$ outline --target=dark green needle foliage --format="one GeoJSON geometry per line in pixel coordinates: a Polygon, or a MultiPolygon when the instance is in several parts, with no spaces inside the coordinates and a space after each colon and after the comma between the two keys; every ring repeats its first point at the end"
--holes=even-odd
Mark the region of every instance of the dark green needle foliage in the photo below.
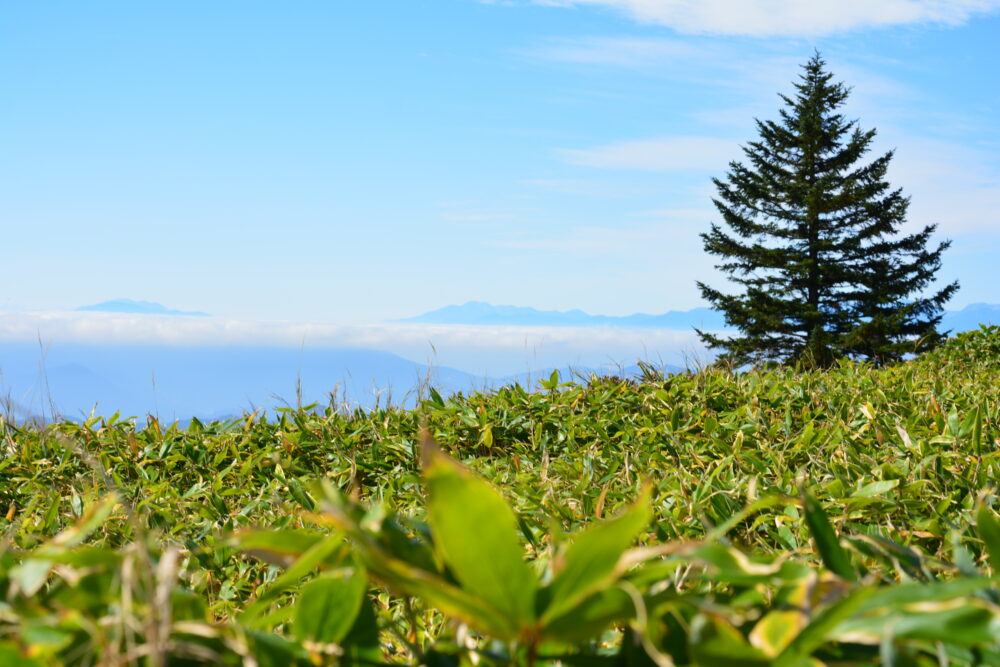
{"type": "Polygon", "coordinates": [[[725,180],[713,179],[719,195],[714,201],[728,230],[715,223],[702,237],[706,251],[721,258],[717,267],[742,290],[732,295],[698,282],[702,294],[739,333],[728,338],[698,331],[707,346],[725,351],[721,358],[740,365],[772,360],[826,366],[842,356],[872,360],[880,364],[931,348],[944,338],[937,330],[943,305],[959,287],[956,282],[926,296],[949,241],[927,248],[935,225],[909,235],[900,234],[910,200],[885,180],[893,151],[869,161],[865,159],[877,131],[861,129],[838,112],[849,95],[849,89],[834,80],[818,53],[804,67],[793,97],[781,96],[785,104],[778,121],[756,121],[760,138],[744,147],[746,163],[732,162],[725,180]]]}

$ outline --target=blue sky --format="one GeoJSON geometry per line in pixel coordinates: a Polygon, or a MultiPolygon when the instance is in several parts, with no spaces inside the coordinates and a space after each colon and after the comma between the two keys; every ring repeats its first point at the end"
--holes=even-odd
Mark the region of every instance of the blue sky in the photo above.
{"type": "Polygon", "coordinates": [[[847,113],[879,131],[877,150],[897,149],[891,180],[912,196],[911,226],[939,222],[939,236],[954,240],[939,276],[963,283],[952,309],[976,301],[1000,302],[996,286],[1000,256],[1000,3],[996,0],[914,0],[850,1],[676,0],[293,2],[231,1],[167,2],[89,1],[3,3],[0,10],[0,213],[3,253],[0,310],[59,311],[120,296],[233,318],[348,323],[378,322],[470,300],[617,315],[701,306],[694,281],[718,282],[697,236],[713,220],[711,180],[753,135],[753,117],[773,118],[801,63],[819,48],[838,77],[855,88],[847,113]]]}

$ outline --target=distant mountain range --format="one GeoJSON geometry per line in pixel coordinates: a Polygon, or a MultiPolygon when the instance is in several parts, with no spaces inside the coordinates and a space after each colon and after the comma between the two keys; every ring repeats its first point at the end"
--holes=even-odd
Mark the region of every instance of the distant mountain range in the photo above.
{"type": "Polygon", "coordinates": [[[306,349],[271,347],[135,345],[108,345],[55,343],[42,351],[37,343],[0,341],[0,406],[23,416],[59,414],[75,419],[87,415],[96,404],[96,414],[109,415],[115,411],[134,416],[157,414],[164,420],[221,417],[261,408],[268,409],[301,401],[328,403],[328,393],[336,390],[338,403],[371,408],[377,399],[383,404],[391,397],[395,405],[408,398],[410,403],[421,384],[428,381],[445,393],[484,386],[481,378],[445,367],[431,368],[383,351],[360,349],[306,349]]]}
{"type": "Polygon", "coordinates": [[[697,308],[687,311],[671,311],[658,315],[640,313],[624,316],[592,315],[578,309],[566,311],[544,311],[528,307],[508,306],[495,306],[485,302],[471,301],[463,305],[453,305],[399,321],[404,322],[438,324],[541,326],[600,326],[642,328],[688,329],[695,327],[708,330],[719,330],[726,326],[721,314],[709,308],[697,308]]]}
{"type": "Polygon", "coordinates": [[[1000,304],[973,303],[960,310],[956,311],[946,311],[942,319],[940,330],[955,333],[976,329],[981,325],[1000,325],[1000,304]]]}
{"type": "MultiPolygon", "coordinates": [[[[508,306],[497,306],[477,301],[471,301],[463,305],[451,305],[417,316],[397,321],[413,323],[510,326],[561,326],[578,327],[597,326],[639,328],[725,330],[726,326],[723,316],[717,311],[707,308],[697,308],[686,311],[671,311],[658,315],[638,313],[626,316],[591,315],[581,310],[557,311],[545,311],[528,307],[508,306]]],[[[977,328],[981,324],[1000,324],[1000,305],[981,303],[975,303],[957,311],[946,311],[942,321],[941,329],[959,332],[977,328]]]]}
{"type": "MultiPolygon", "coordinates": [[[[413,317],[395,321],[405,323],[513,326],[608,327],[673,329],[688,330],[694,328],[709,330],[725,330],[726,326],[723,316],[713,309],[702,307],[684,311],[669,311],[659,315],[640,313],[624,316],[592,315],[578,309],[565,311],[541,310],[530,307],[495,305],[479,301],[470,301],[462,305],[451,305],[413,317]]],[[[958,332],[976,328],[981,324],[1000,324],[1000,304],[975,303],[957,311],[945,311],[940,329],[958,332]]],[[[208,313],[172,309],[155,302],[127,299],[117,299],[75,308],[79,311],[208,317],[208,313]]]]}
{"type": "Polygon", "coordinates": [[[75,311],[91,311],[136,314],[174,315],[208,317],[208,313],[196,311],[183,311],[168,308],[158,303],[146,301],[127,299],[117,299],[90,305],[78,307],[75,311]]]}

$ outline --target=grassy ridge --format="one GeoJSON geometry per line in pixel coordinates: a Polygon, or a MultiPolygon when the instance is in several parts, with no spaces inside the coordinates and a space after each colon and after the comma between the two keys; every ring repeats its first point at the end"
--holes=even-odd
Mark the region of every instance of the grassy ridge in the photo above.
{"type": "MultiPolygon", "coordinates": [[[[365,505],[387,504],[401,516],[421,522],[425,517],[419,462],[420,427],[423,422],[443,449],[489,479],[513,507],[528,559],[545,568],[562,534],[575,532],[634,500],[647,480],[652,517],[636,541],[648,545],[696,540],[721,524],[727,527],[721,543],[764,556],[790,558],[828,568],[800,497],[807,490],[837,533],[857,537],[848,558],[868,581],[892,582],[908,576],[878,549],[890,543],[923,555],[920,567],[947,578],[964,570],[991,573],[987,546],[975,528],[977,508],[993,506],[1000,465],[1000,328],[960,335],[938,351],[911,362],[883,368],[847,364],[814,373],[774,367],[737,375],[718,370],[631,381],[599,377],[585,383],[563,383],[554,377],[532,392],[516,386],[444,400],[434,393],[416,412],[390,409],[344,414],[334,409],[284,411],[275,420],[252,416],[226,423],[193,423],[185,431],[155,423],[138,431],[132,421],[110,418],[38,429],[0,422],[0,526],[7,536],[0,585],[8,587],[8,607],[0,607],[0,646],[43,660],[65,661],[70,646],[81,653],[128,656],[122,633],[80,643],[79,632],[39,639],[29,620],[88,604],[113,619],[103,592],[121,590],[124,581],[95,580],[88,595],[50,567],[24,572],[25,555],[52,548],[53,537],[86,523],[88,549],[161,562],[169,552],[191,614],[224,635],[241,636],[234,621],[280,577],[284,568],[241,554],[229,535],[256,526],[321,534],[329,530],[315,513],[324,506],[317,479],[365,505]],[[762,499],[771,499],[745,517],[739,512],[762,499]]],[[[456,629],[428,608],[414,625],[404,602],[383,592],[376,598],[384,659],[408,662],[420,648],[453,636],[456,629]]],[[[279,616],[264,635],[244,641],[250,654],[262,653],[266,635],[288,633],[288,619],[279,616]]],[[[289,608],[294,585],[273,598],[274,609],[289,608]]],[[[134,630],[149,643],[170,629],[134,630]]],[[[138,591],[153,595],[154,583],[126,582],[138,591]]]]}

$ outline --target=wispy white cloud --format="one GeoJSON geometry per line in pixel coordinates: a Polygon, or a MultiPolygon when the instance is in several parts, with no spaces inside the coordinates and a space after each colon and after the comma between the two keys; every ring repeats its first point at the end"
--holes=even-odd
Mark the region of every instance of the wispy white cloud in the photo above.
{"type": "Polygon", "coordinates": [[[557,154],[567,163],[582,166],[612,169],[650,171],[687,171],[697,169],[717,170],[741,154],[738,142],[721,138],[692,136],[675,136],[617,142],[589,149],[558,149],[557,154]]]}
{"type": "Polygon", "coordinates": [[[602,6],[622,11],[642,22],[664,25],[682,33],[765,36],[818,36],[861,29],[918,24],[961,25],[975,16],[1000,10],[1000,0],[856,0],[541,0],[537,0],[538,4],[557,6],[602,6]]]}
{"type": "MultiPolygon", "coordinates": [[[[551,39],[525,51],[524,55],[540,60],[590,66],[597,65],[643,72],[653,76],[696,84],[702,87],[739,95],[743,99],[741,106],[693,111],[693,117],[713,120],[722,117],[728,122],[733,118],[741,120],[773,111],[777,92],[792,92],[791,85],[811,52],[798,43],[762,43],[757,49],[714,38],[692,38],[613,36],[585,36],[581,37],[551,39]]],[[[825,54],[837,79],[849,83],[855,95],[875,100],[879,103],[912,104],[921,96],[917,90],[896,79],[873,71],[873,58],[870,53],[857,60],[850,54],[825,54]]],[[[895,69],[900,63],[889,62],[895,69]]]]}

